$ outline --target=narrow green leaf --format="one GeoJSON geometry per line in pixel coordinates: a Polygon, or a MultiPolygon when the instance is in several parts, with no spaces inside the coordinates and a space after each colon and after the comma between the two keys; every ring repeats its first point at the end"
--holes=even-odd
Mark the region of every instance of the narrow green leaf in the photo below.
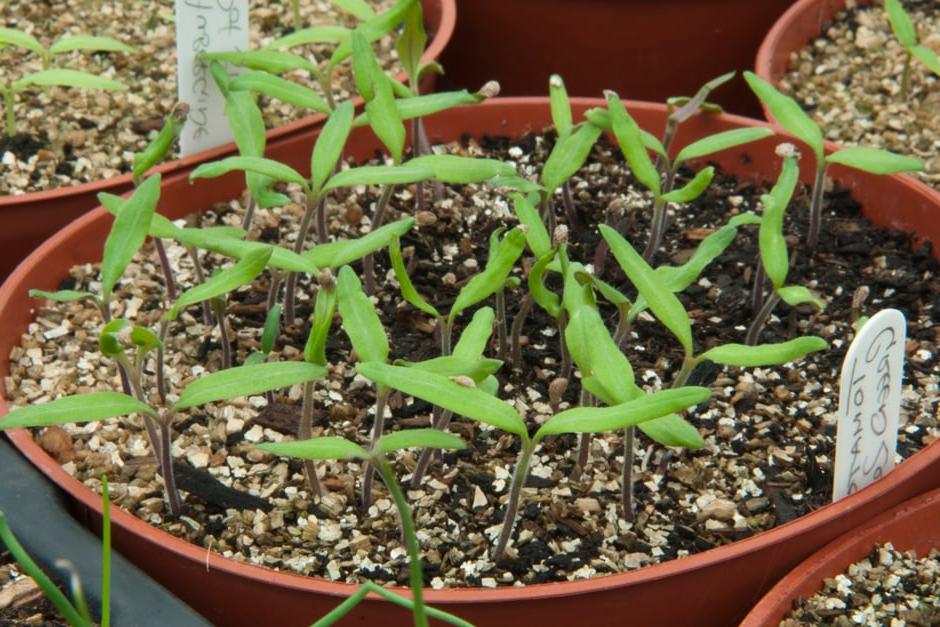
{"type": "Polygon", "coordinates": [[[554,127],[559,138],[563,138],[569,135],[573,129],[573,118],[568,94],[561,76],[554,74],[549,77],[549,94],[551,113],[554,127]]]}
{"type": "Polygon", "coordinates": [[[230,91],[225,101],[224,112],[239,150],[240,155],[244,157],[263,157],[266,142],[265,133],[265,126],[262,114],[253,94],[247,91],[230,91]]]}
{"type": "Polygon", "coordinates": [[[324,188],[325,191],[341,187],[351,187],[359,185],[381,185],[408,184],[433,178],[434,172],[426,168],[412,166],[407,163],[402,165],[394,166],[379,165],[373,166],[362,166],[341,171],[330,178],[324,188]]]}
{"type": "Polygon", "coordinates": [[[609,407],[595,408],[581,407],[567,410],[557,414],[542,425],[533,439],[537,440],[546,436],[568,433],[602,433],[620,429],[667,415],[708,400],[710,392],[707,388],[691,386],[657,392],[637,399],[609,407]]]}
{"type": "Polygon", "coordinates": [[[403,360],[396,360],[395,365],[405,366],[416,370],[433,372],[439,375],[448,377],[463,376],[469,377],[478,384],[498,371],[503,364],[502,360],[477,357],[471,358],[464,358],[451,355],[438,357],[418,362],[410,362],[403,360]]]}
{"type": "Polygon", "coordinates": [[[742,367],[762,367],[778,365],[798,360],[810,353],[820,351],[828,347],[825,340],[816,336],[804,336],[785,342],[773,344],[766,344],[755,346],[739,344],[728,344],[715,347],[704,352],[700,357],[724,365],[742,367]]]}
{"type": "Polygon", "coordinates": [[[526,198],[518,193],[512,193],[511,197],[513,201],[514,210],[521,224],[526,225],[526,240],[535,258],[541,258],[548,254],[552,251],[551,238],[535,206],[526,198]]]}
{"type": "Polygon", "coordinates": [[[759,140],[773,135],[773,131],[765,127],[747,127],[722,132],[706,137],[684,147],[675,158],[673,167],[677,167],[682,162],[703,157],[712,154],[734,147],[759,140]]]}
{"type": "Polygon", "coordinates": [[[89,292],[70,290],[61,290],[53,292],[43,290],[31,289],[28,296],[35,298],[42,298],[53,301],[62,302],[69,302],[87,298],[96,299],[95,295],[89,292]]]}
{"type": "Polygon", "coordinates": [[[161,177],[158,173],[146,179],[136,190],[131,197],[122,203],[122,209],[115,219],[104,245],[101,269],[102,300],[107,302],[115,285],[122,275],[133,257],[143,244],[147,236],[160,194],[161,177]]]}
{"type": "Polygon", "coordinates": [[[365,21],[375,17],[375,13],[365,0],[330,0],[333,5],[354,16],[360,20],[365,21]]]}
{"type": "Polygon", "coordinates": [[[106,323],[102,328],[99,334],[98,342],[99,350],[105,355],[109,357],[117,357],[125,352],[125,348],[123,339],[121,335],[130,324],[126,319],[115,319],[106,323]]]}
{"type": "Polygon", "coordinates": [[[749,71],[744,73],[745,78],[752,90],[757,96],[770,110],[773,115],[784,129],[810,146],[820,162],[824,157],[823,149],[824,143],[822,132],[809,115],[805,113],[796,101],[780,92],[768,82],[749,71]]]}
{"type": "Polygon", "coordinates": [[[466,448],[466,444],[459,436],[438,429],[424,428],[422,429],[410,429],[386,434],[381,437],[376,444],[376,448],[384,454],[403,449],[410,448],[448,449],[457,450],[466,448]]]}
{"type": "MultiPolygon", "coordinates": [[[[606,109],[594,107],[585,112],[585,119],[592,124],[604,130],[611,131],[612,127],[610,112],[606,109]]],[[[667,157],[666,151],[662,143],[658,138],[647,131],[639,129],[641,142],[647,149],[662,157],[667,157]]]]}
{"type": "Polygon", "coordinates": [[[265,362],[266,358],[266,354],[259,352],[253,352],[246,357],[242,365],[256,365],[265,362]]]}
{"type": "Polygon", "coordinates": [[[198,59],[204,61],[216,60],[224,62],[254,70],[258,70],[278,75],[294,70],[303,70],[314,76],[318,76],[320,72],[317,66],[301,56],[290,53],[273,50],[251,50],[247,51],[232,51],[203,53],[198,55],[198,59]]]}
{"type": "Polygon", "coordinates": [[[562,300],[557,294],[546,287],[544,283],[544,278],[549,266],[556,258],[556,253],[555,249],[549,249],[548,253],[539,258],[530,270],[527,279],[527,284],[534,301],[538,305],[554,318],[558,318],[561,313],[562,300]]]}
{"type": "MultiPolygon", "coordinates": [[[[420,61],[427,44],[427,35],[424,28],[422,5],[418,2],[414,2],[410,7],[405,17],[402,31],[396,43],[396,49],[399,59],[409,78],[413,83],[417,81],[419,72],[420,61]]],[[[359,2],[364,4],[363,0],[342,0],[359,2]]],[[[367,20],[372,16],[362,18],[367,20]]]]}
{"type": "Polygon", "coordinates": [[[11,45],[31,51],[40,55],[44,54],[44,48],[40,42],[32,36],[19,30],[4,27],[0,27],[0,44],[11,45]]]}
{"type": "Polygon", "coordinates": [[[350,40],[352,44],[352,60],[354,80],[359,95],[367,102],[375,98],[375,84],[377,80],[374,76],[374,72],[381,72],[374,62],[374,54],[369,43],[360,31],[352,31],[350,40]]]}
{"type": "Polygon", "coordinates": [[[693,179],[681,188],[672,191],[662,196],[665,201],[682,204],[690,202],[700,196],[709,186],[714,176],[714,166],[709,166],[697,172],[693,179]]]}
{"type": "Polygon", "coordinates": [[[159,339],[158,335],[148,328],[138,325],[134,325],[130,331],[129,338],[131,342],[139,351],[143,351],[144,354],[163,346],[163,342],[159,339]]]}
{"type": "Polygon", "coordinates": [[[351,129],[354,112],[352,101],[344,101],[330,115],[323,127],[313,149],[311,157],[311,174],[312,188],[317,191],[321,189],[332,174],[341,156],[351,129]]]}
{"type": "Polygon", "coordinates": [[[401,293],[407,302],[418,309],[436,318],[440,318],[441,314],[420,295],[415,288],[408,274],[401,254],[400,243],[398,236],[394,236],[389,243],[389,256],[393,271],[400,286],[401,293]]]}
{"type": "Polygon", "coordinates": [[[638,427],[645,435],[657,442],[666,446],[676,446],[694,449],[703,448],[705,442],[698,430],[687,421],[677,414],[673,413],[662,417],[642,423],[638,427]]]}
{"type": "Polygon", "coordinates": [[[607,395],[618,403],[633,399],[641,392],[635,384],[634,373],[630,362],[615,343],[595,306],[586,305],[580,307],[570,315],[569,322],[565,330],[568,347],[583,376],[592,376],[607,391],[607,395]]]}
{"type": "Polygon", "coordinates": [[[583,307],[596,308],[596,299],[593,288],[592,283],[579,281],[578,277],[588,273],[583,265],[578,262],[568,262],[565,248],[559,248],[559,255],[560,263],[564,278],[562,300],[565,309],[570,317],[583,307]]]}
{"type": "Polygon", "coordinates": [[[820,310],[825,309],[825,303],[814,295],[811,291],[804,287],[795,285],[782,287],[776,290],[776,292],[784,302],[793,307],[805,304],[811,304],[815,306],[820,310]]]}
{"type": "Polygon", "coordinates": [[[279,333],[282,307],[278,304],[273,306],[267,313],[260,343],[260,350],[265,355],[271,352],[273,349],[279,333]]]}
{"type": "Polygon", "coordinates": [[[551,193],[580,169],[587,159],[592,148],[600,136],[601,130],[592,124],[585,124],[568,135],[558,140],[543,167],[541,179],[544,187],[551,193]]]}
{"type": "Polygon", "coordinates": [[[222,271],[181,294],[175,304],[165,315],[168,320],[175,320],[181,311],[188,306],[223,296],[252,281],[265,269],[274,250],[266,246],[247,253],[233,266],[222,271]]]}
{"type": "Polygon", "coordinates": [[[666,101],[671,105],[679,105],[678,109],[671,112],[670,118],[677,123],[683,123],[700,110],[710,111],[717,108],[717,112],[722,112],[720,107],[706,102],[707,97],[713,90],[732,79],[735,74],[734,70],[709,81],[702,86],[692,98],[671,98],[666,101]]]}
{"type": "Polygon", "coordinates": [[[152,415],[156,412],[147,405],[128,395],[116,392],[92,392],[62,398],[44,403],[13,409],[4,417],[0,419],[0,430],[30,427],[42,427],[72,423],[81,423],[101,420],[136,413],[152,415]]]}
{"type": "Polygon", "coordinates": [[[783,230],[783,219],[797,182],[799,173],[797,158],[788,157],[783,160],[781,172],[770,194],[762,195],[764,209],[759,234],[759,247],[762,261],[767,275],[771,280],[775,288],[780,288],[784,284],[789,268],[788,252],[783,230]]]}
{"type": "Polygon", "coordinates": [[[869,147],[846,147],[828,156],[825,162],[839,164],[874,174],[882,175],[920,171],[924,170],[924,164],[919,159],[869,147]]]}
{"type": "Polygon", "coordinates": [[[618,307],[631,306],[630,300],[612,285],[604,281],[593,274],[585,273],[583,275],[579,274],[577,279],[589,281],[596,290],[600,293],[602,297],[610,303],[618,307]]]}
{"type": "Polygon", "coordinates": [[[911,48],[917,44],[917,35],[915,27],[910,17],[904,10],[899,0],[885,0],[885,7],[891,27],[896,37],[903,47],[907,48],[911,48]]]}
{"type": "Polygon", "coordinates": [[[321,43],[337,43],[348,40],[352,30],[343,26],[323,25],[302,29],[275,40],[264,46],[268,50],[286,50],[295,47],[321,43]]]}
{"type": "Polygon", "coordinates": [[[465,327],[452,351],[453,357],[468,360],[475,360],[482,357],[492,333],[495,313],[491,307],[482,307],[475,312],[469,324],[465,327]]]}
{"type": "Polygon", "coordinates": [[[217,161],[203,164],[197,167],[190,175],[190,181],[200,178],[215,178],[236,171],[254,172],[276,180],[300,185],[306,189],[307,185],[306,179],[291,167],[273,160],[256,156],[236,156],[217,161]]]}
{"type": "Polygon", "coordinates": [[[428,155],[417,157],[408,161],[406,165],[428,169],[433,172],[433,179],[449,184],[467,184],[483,182],[498,177],[505,177],[517,175],[515,168],[509,164],[495,159],[476,158],[441,154],[443,155],[428,155]]]}
{"type": "Polygon", "coordinates": [[[180,395],[179,399],[173,406],[174,411],[178,411],[203,404],[245,396],[260,394],[264,392],[320,378],[325,375],[325,367],[301,362],[273,362],[256,365],[236,367],[208,374],[191,382],[180,395]]]}
{"type": "MultiPolygon", "coordinates": [[[[416,0],[398,0],[388,11],[381,13],[359,25],[357,29],[369,42],[373,42],[392,32],[403,20],[407,11],[416,0]]],[[[347,37],[335,48],[330,60],[330,66],[336,66],[352,54],[352,44],[351,37],[347,37]]]]}
{"type": "Polygon", "coordinates": [[[349,338],[353,348],[358,355],[360,361],[384,362],[388,359],[389,347],[385,330],[371,300],[364,292],[358,276],[349,266],[343,266],[339,272],[337,287],[338,306],[344,330],[349,338]]]}
{"type": "Polygon", "coordinates": [[[316,245],[308,251],[304,253],[304,257],[310,260],[319,267],[334,269],[361,259],[366,256],[388,246],[394,237],[400,237],[410,230],[415,222],[415,218],[407,218],[387,224],[357,239],[339,240],[323,244],[316,245]]]}
{"type": "Polygon", "coordinates": [[[605,225],[600,225],[600,230],[615,257],[627,276],[647,302],[652,313],[669,329],[682,345],[687,355],[694,355],[691,332],[691,327],[687,313],[678,298],[665,286],[661,285],[652,269],[626,240],[613,229],[605,225]]]}
{"type": "Polygon", "coordinates": [[[934,73],[940,75],[940,59],[936,53],[931,49],[921,45],[915,45],[911,50],[911,54],[919,60],[934,73]]]}
{"type": "Polygon", "coordinates": [[[523,437],[527,436],[526,426],[523,420],[510,405],[488,394],[480,389],[465,387],[444,376],[429,372],[422,373],[421,377],[416,377],[412,369],[404,367],[388,365],[376,362],[364,362],[355,366],[358,372],[378,384],[398,390],[404,393],[424,400],[439,407],[523,437]]]}
{"type": "Polygon", "coordinates": [[[471,278],[458,294],[448,316],[450,322],[453,322],[462,311],[495,293],[505,282],[525,246],[525,234],[522,229],[515,227],[506,234],[495,251],[491,250],[484,271],[471,278]]]}
{"type": "Polygon", "coordinates": [[[64,36],[50,46],[49,51],[53,55],[75,50],[115,52],[131,53],[136,52],[134,48],[112,38],[99,36],[80,35],[64,36]]]}
{"type": "Polygon", "coordinates": [[[310,363],[325,366],[327,362],[326,353],[326,344],[336,308],[337,297],[335,289],[326,289],[322,285],[316,294],[314,310],[312,317],[310,332],[304,350],[304,360],[310,363]]]}
{"type": "Polygon", "coordinates": [[[264,94],[264,95],[298,107],[321,113],[327,114],[331,111],[325,100],[314,90],[304,86],[263,71],[250,70],[233,78],[229,85],[230,90],[241,90],[264,94]]]}
{"type": "Polygon", "coordinates": [[[111,91],[123,91],[129,88],[122,83],[92,74],[68,69],[49,69],[26,75],[12,84],[12,89],[15,93],[30,85],[47,86],[61,86],[77,88],[96,89],[111,91]]]}
{"type": "Polygon", "coordinates": [[[637,180],[658,197],[661,191],[660,174],[650,158],[641,136],[639,126],[626,110],[618,95],[609,91],[607,95],[608,108],[612,127],[619,146],[637,180]]]}
{"type": "Polygon", "coordinates": [[[138,179],[163,159],[180,133],[186,121],[189,108],[185,105],[178,103],[167,117],[157,137],[142,151],[134,155],[132,175],[134,179],[138,179]]]}
{"type": "Polygon", "coordinates": [[[312,439],[286,442],[256,444],[256,448],[279,456],[315,460],[334,460],[365,459],[369,456],[367,451],[359,445],[339,436],[323,436],[312,439]]]}

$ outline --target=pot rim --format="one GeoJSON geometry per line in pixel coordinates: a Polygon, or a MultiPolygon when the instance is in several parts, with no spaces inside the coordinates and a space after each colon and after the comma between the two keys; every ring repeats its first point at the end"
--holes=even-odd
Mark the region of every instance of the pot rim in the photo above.
{"type": "MultiPolygon", "coordinates": [[[[477,588],[425,589],[425,599],[429,604],[446,605],[454,603],[494,603],[575,596],[656,581],[719,564],[771,547],[778,547],[812,529],[823,526],[851,511],[889,494],[896,484],[914,477],[940,455],[940,439],[906,459],[879,480],[853,494],[794,520],[744,539],[699,553],[630,571],[587,579],[491,589],[477,588]]],[[[276,570],[231,559],[190,543],[150,525],[112,503],[112,524],[120,525],[130,534],[162,546],[164,550],[180,556],[197,566],[218,570],[261,583],[340,598],[346,598],[359,586],[276,570]]],[[[72,233],[107,215],[104,207],[98,207],[73,221],[41,245],[14,270],[0,287],[0,311],[6,310],[10,302],[22,297],[29,268],[39,263],[50,253],[67,245],[72,233]]],[[[100,497],[66,472],[35,443],[27,430],[16,429],[5,432],[23,454],[85,507],[101,514],[100,497]]],[[[549,108],[548,97],[493,98],[473,107],[505,107],[549,108]]],[[[765,122],[731,114],[707,114],[728,124],[773,128],[778,139],[791,140],[782,130],[765,122]]],[[[927,186],[908,177],[891,175],[897,185],[913,188],[912,193],[938,195],[927,186]]],[[[663,104],[624,100],[629,110],[651,113],[664,111],[663,104]]],[[[573,108],[579,110],[593,106],[606,106],[606,101],[596,98],[571,98],[573,108]]],[[[0,388],[0,417],[10,409],[4,390],[0,388]]],[[[164,186],[186,178],[186,174],[177,174],[163,181],[164,186]]],[[[0,375],[7,367],[8,356],[0,355],[0,375]]],[[[388,588],[407,596],[410,589],[403,587],[388,588]]]]}

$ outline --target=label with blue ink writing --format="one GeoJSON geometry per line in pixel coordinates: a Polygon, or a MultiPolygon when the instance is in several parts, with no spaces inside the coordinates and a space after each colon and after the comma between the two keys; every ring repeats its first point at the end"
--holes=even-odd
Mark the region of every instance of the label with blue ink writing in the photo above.
{"type": "Polygon", "coordinates": [[[247,50],[249,45],[248,0],[175,0],[175,17],[177,44],[177,63],[178,99],[189,104],[190,112],[180,138],[181,155],[185,156],[230,142],[232,137],[224,112],[224,99],[214,82],[207,63],[198,60],[197,56],[204,52],[239,51],[247,50]]]}
{"type": "Polygon", "coordinates": [[[866,322],[849,348],[842,367],[834,474],[833,500],[838,500],[864,487],[880,478],[894,467],[899,423],[900,405],[906,335],[906,321],[900,310],[888,309],[879,312],[866,322]]]}

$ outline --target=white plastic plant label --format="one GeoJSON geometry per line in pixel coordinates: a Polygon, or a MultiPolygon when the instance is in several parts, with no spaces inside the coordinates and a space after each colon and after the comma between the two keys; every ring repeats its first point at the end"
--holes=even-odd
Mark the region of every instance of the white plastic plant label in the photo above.
{"type": "Polygon", "coordinates": [[[878,312],[866,322],[849,348],[843,364],[841,376],[834,476],[833,500],[838,500],[866,486],[881,477],[894,467],[899,423],[900,403],[906,335],[906,319],[899,310],[889,309],[878,312]]]}
{"type": "Polygon", "coordinates": [[[197,55],[204,52],[237,51],[247,50],[249,45],[248,0],[175,0],[175,15],[177,46],[178,99],[189,104],[190,112],[180,138],[181,155],[185,156],[230,142],[232,137],[224,112],[224,100],[209,71],[208,63],[197,60],[197,55]]]}

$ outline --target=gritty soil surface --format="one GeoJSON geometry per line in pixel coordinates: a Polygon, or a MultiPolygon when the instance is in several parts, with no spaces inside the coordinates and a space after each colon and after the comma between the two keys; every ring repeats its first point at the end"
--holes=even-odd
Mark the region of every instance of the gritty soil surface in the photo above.
{"type": "Polygon", "coordinates": [[[33,579],[23,574],[18,566],[12,559],[9,553],[4,552],[0,559],[0,626],[9,627],[25,625],[39,627],[64,627],[68,624],[61,616],[51,602],[47,600],[33,579]]]}
{"type": "MultiPolygon", "coordinates": [[[[122,92],[60,88],[24,90],[16,97],[16,137],[12,147],[6,139],[0,141],[0,195],[21,194],[107,179],[130,171],[134,153],[143,149],[158,131],[177,99],[175,36],[172,0],[137,0],[133,2],[101,2],[89,0],[47,1],[11,0],[0,7],[0,26],[19,29],[34,36],[47,46],[65,35],[85,34],[111,37],[135,48],[135,53],[104,52],[94,53],[77,51],[55,56],[53,66],[84,71],[123,83],[130,88],[122,92]]],[[[257,48],[292,32],[291,2],[278,0],[251,0],[249,20],[251,48],[257,48]]],[[[39,56],[10,45],[0,50],[0,63],[7,82],[43,68],[39,56]]],[[[329,0],[305,0],[301,2],[303,25],[332,24],[355,26],[355,18],[338,11],[329,0]]],[[[268,129],[311,115],[295,106],[262,98],[262,109],[268,129]]],[[[338,102],[351,96],[352,78],[348,62],[336,68],[335,94],[338,102]]],[[[397,58],[391,38],[386,37],[374,46],[385,67],[392,68],[397,58]]],[[[328,61],[332,45],[317,45],[303,52],[322,65],[328,61]]],[[[283,76],[315,88],[315,80],[299,70],[283,76]]],[[[368,0],[378,12],[391,4],[390,0],[368,0]]],[[[175,147],[166,159],[176,158],[175,147]]]]}
{"type": "Polygon", "coordinates": [[[927,556],[918,559],[914,551],[898,552],[890,543],[876,548],[867,558],[852,565],[843,573],[825,580],[824,588],[808,599],[801,599],[785,620],[781,622],[781,627],[799,627],[811,625],[831,625],[842,627],[857,625],[876,627],[884,625],[907,625],[911,627],[926,627],[940,625],[940,551],[934,550],[927,556]]]}
{"type": "MultiPolygon", "coordinates": [[[[875,2],[868,6],[856,6],[856,2],[849,0],[847,9],[837,14],[823,29],[820,37],[792,55],[789,71],[780,83],[782,89],[796,98],[821,126],[827,139],[843,145],[862,145],[878,147],[920,158],[925,164],[925,171],[917,175],[934,187],[940,187],[940,91],[937,77],[916,59],[911,62],[909,95],[901,97],[901,82],[906,53],[893,34],[882,2],[875,2]]],[[[902,4],[916,26],[921,44],[940,53],[940,3],[935,0],[903,0],[902,4]]]]}
{"type": "MultiPolygon", "coordinates": [[[[853,317],[893,306],[904,312],[909,322],[898,459],[905,458],[937,438],[940,278],[928,245],[912,251],[909,235],[872,228],[846,193],[831,192],[820,249],[813,258],[796,251],[788,282],[805,285],[827,301],[824,312],[778,307],[762,338],[767,343],[817,333],[832,349],[780,367],[748,369],[703,367],[692,378],[712,389],[713,399],[687,414],[707,442],[701,450],[669,449],[638,436],[634,473],[637,515],[631,523],[622,518],[619,499],[624,440],[618,432],[592,439],[588,466],[574,478],[578,441],[572,436],[550,438],[536,451],[514,540],[505,559],[495,564],[489,555],[500,524],[519,444],[515,437],[458,417],[450,428],[468,442],[467,450],[444,454],[421,485],[407,493],[415,515],[428,585],[492,587],[574,579],[630,570],[726,544],[807,514],[830,500],[839,368],[853,336],[853,317]],[[852,298],[863,285],[871,294],[853,313],[852,298]]],[[[304,484],[301,464],[256,450],[254,443],[292,438],[298,427],[301,389],[293,387],[268,404],[262,396],[202,408],[177,417],[173,449],[185,498],[182,517],[168,516],[144,430],[136,419],[114,420],[37,433],[44,447],[90,488],[100,490],[99,475],[108,472],[114,501],[143,519],[189,541],[239,560],[343,581],[407,582],[406,560],[392,503],[381,485],[368,512],[357,508],[360,463],[318,463],[327,497],[313,498],[304,484]]],[[[462,285],[485,265],[488,238],[495,227],[517,223],[506,196],[485,186],[448,187],[401,242],[418,290],[445,311],[462,285]]],[[[119,386],[116,369],[97,351],[98,313],[86,303],[37,303],[37,318],[12,354],[6,391],[20,404],[119,386]]],[[[617,150],[602,141],[571,183],[579,221],[590,228],[571,228],[571,257],[592,262],[606,208],[615,207],[609,219],[638,247],[646,243],[651,201],[637,189],[617,150]]],[[[748,301],[756,255],[756,227],[742,227],[734,243],[679,297],[689,312],[698,351],[724,342],[741,342],[753,314],[748,301]]],[[[580,384],[574,375],[560,399],[558,333],[553,319],[536,307],[524,324],[523,368],[499,370],[500,391],[533,427],[578,400],[580,384]]],[[[354,371],[347,337],[336,320],[328,345],[329,377],[317,383],[315,435],[338,434],[366,443],[373,419],[374,387],[354,371]]],[[[719,174],[707,195],[674,213],[657,264],[681,264],[707,235],[741,212],[758,211],[761,188],[719,174]]],[[[167,352],[169,388],[175,392],[220,364],[219,334],[194,306],[170,327],[167,352]]],[[[422,360],[439,354],[432,320],[403,301],[393,278],[382,282],[375,299],[391,343],[391,359],[422,360]]],[[[670,385],[683,356],[677,343],[653,318],[639,318],[624,346],[640,385],[651,391],[670,385]]],[[[130,266],[115,298],[115,314],[154,328],[163,312],[163,286],[154,252],[148,245],[130,266]]],[[[236,364],[258,347],[269,280],[267,274],[229,298],[228,317],[237,337],[236,364]]],[[[509,158],[527,178],[536,176],[554,140],[548,135],[483,141],[452,147],[457,153],[509,158]]],[[[369,231],[369,215],[380,189],[358,187],[330,200],[330,230],[334,237],[357,237],[369,231]]],[[[299,204],[258,212],[250,238],[291,245],[302,208],[299,204]]],[[[272,359],[300,359],[309,324],[313,286],[301,281],[297,324],[283,327],[272,359]]],[[[388,429],[428,426],[430,407],[424,402],[393,394],[388,429]]],[[[798,251],[805,234],[808,194],[802,189],[791,206],[786,226],[792,249],[798,251]]],[[[244,201],[218,206],[202,214],[202,224],[240,224],[244,201]]],[[[98,268],[90,264],[75,268],[60,287],[96,290],[98,268]]],[[[169,249],[181,285],[193,285],[192,263],[181,247],[169,249]]],[[[404,189],[393,196],[391,216],[414,214],[414,190],[404,189]]],[[[603,276],[632,298],[635,293],[611,258],[603,276]]],[[[415,451],[396,455],[395,470],[406,484],[415,465],[415,451]]],[[[510,322],[516,317],[523,292],[507,294],[510,322]]],[[[390,276],[385,253],[377,255],[377,276],[390,276]]],[[[222,261],[214,255],[202,256],[207,272],[222,261]]],[[[602,303],[602,312],[613,327],[616,310],[602,303]]]]}

